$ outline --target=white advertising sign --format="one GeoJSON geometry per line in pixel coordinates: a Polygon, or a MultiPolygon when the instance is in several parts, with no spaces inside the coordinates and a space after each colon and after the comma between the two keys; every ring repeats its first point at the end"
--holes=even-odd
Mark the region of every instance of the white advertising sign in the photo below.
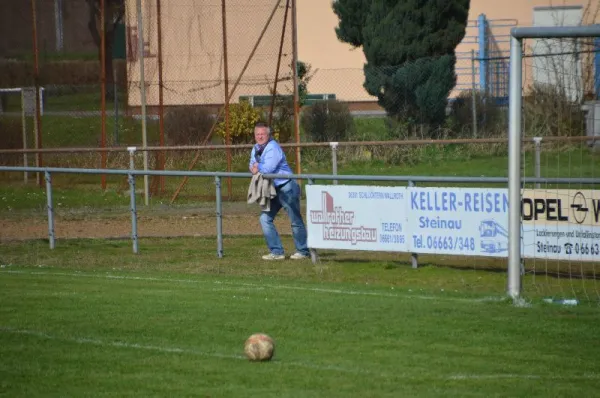
{"type": "Polygon", "coordinates": [[[600,191],[594,190],[523,190],[522,213],[523,256],[528,258],[559,259],[578,261],[600,261],[600,191]]]}
{"type": "Polygon", "coordinates": [[[508,253],[508,197],[506,189],[465,188],[423,188],[413,187],[408,189],[408,205],[407,209],[410,251],[415,253],[448,254],[478,256],[507,257],[508,253]]]}
{"type": "Polygon", "coordinates": [[[388,251],[408,252],[405,209],[406,187],[351,186],[335,185],[306,185],[307,203],[307,220],[308,246],[312,248],[319,248],[353,250],[388,251]]]}
{"type": "MultiPolygon", "coordinates": [[[[440,254],[498,257],[508,257],[508,190],[489,188],[441,188],[310,185],[306,186],[308,243],[310,248],[408,252],[424,254],[440,254]]],[[[582,261],[600,261],[600,191],[584,190],[523,190],[521,207],[522,223],[522,257],[527,258],[582,261]]]]}

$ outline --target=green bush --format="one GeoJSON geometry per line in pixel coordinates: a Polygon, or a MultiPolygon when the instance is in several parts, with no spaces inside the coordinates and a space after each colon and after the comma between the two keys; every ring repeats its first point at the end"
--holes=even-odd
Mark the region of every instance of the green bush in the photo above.
{"type": "Polygon", "coordinates": [[[315,142],[337,142],[347,140],[350,135],[354,133],[354,122],[347,105],[335,100],[329,100],[327,101],[319,101],[306,109],[302,116],[301,121],[302,126],[307,135],[315,142]]]}
{"type": "MultiPolygon", "coordinates": [[[[272,122],[272,129],[273,137],[279,142],[283,143],[292,141],[294,137],[294,110],[293,99],[277,99],[275,103],[272,122]]],[[[263,119],[268,120],[268,109],[263,119]]]]}
{"type": "Polygon", "coordinates": [[[411,138],[416,138],[411,136],[411,128],[415,127],[409,122],[399,118],[395,117],[389,117],[389,116],[384,119],[384,124],[386,129],[387,135],[386,139],[397,140],[411,138]]]}
{"type": "Polygon", "coordinates": [[[535,84],[531,88],[528,95],[524,97],[523,106],[523,128],[527,136],[576,136],[585,134],[585,115],[580,104],[569,99],[565,91],[558,86],[550,85],[535,84]]]}
{"type": "Polygon", "coordinates": [[[214,116],[209,110],[200,106],[183,106],[173,108],[166,113],[164,122],[165,126],[165,134],[169,145],[197,145],[202,143],[214,124],[214,116]]]}
{"type": "MultiPolygon", "coordinates": [[[[23,148],[23,135],[21,121],[19,118],[5,117],[0,117],[0,149],[19,149],[23,148]]],[[[0,165],[14,165],[14,163],[20,155],[10,155],[0,154],[0,165]]]]}
{"type": "MultiPolygon", "coordinates": [[[[482,92],[477,92],[475,100],[477,127],[477,135],[479,138],[503,135],[506,135],[508,117],[507,108],[497,105],[494,98],[482,92]]],[[[469,90],[465,90],[460,93],[452,104],[450,116],[447,121],[447,125],[453,133],[451,138],[473,138],[473,92],[469,90]]]]}
{"type": "MultiPolygon", "coordinates": [[[[231,140],[231,144],[245,144],[253,142],[254,126],[262,117],[260,110],[252,107],[250,103],[246,101],[241,101],[240,103],[234,104],[230,104],[229,111],[229,132],[231,140]]],[[[216,128],[217,135],[222,138],[224,144],[226,141],[226,128],[225,117],[223,114],[216,128]]]]}

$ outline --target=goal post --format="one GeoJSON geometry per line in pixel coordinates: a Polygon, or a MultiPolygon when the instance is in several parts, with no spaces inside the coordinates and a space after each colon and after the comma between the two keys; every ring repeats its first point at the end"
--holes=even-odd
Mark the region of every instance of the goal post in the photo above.
{"type": "MultiPolygon", "coordinates": [[[[25,150],[28,148],[27,141],[28,130],[27,129],[27,118],[30,117],[36,118],[36,102],[35,87],[23,87],[1,88],[0,86],[0,96],[9,95],[17,96],[20,103],[20,109],[16,112],[11,112],[10,109],[3,109],[3,105],[0,100],[0,116],[5,116],[9,117],[14,116],[19,116],[21,120],[22,140],[22,149],[25,150]]],[[[40,87],[39,103],[40,115],[43,115],[44,88],[40,87]]],[[[35,146],[37,149],[37,142],[38,138],[37,133],[37,125],[34,119],[33,128],[33,138],[35,141],[35,146]]],[[[27,152],[23,152],[23,166],[28,168],[28,156],[27,152]]],[[[24,170],[24,183],[28,183],[28,172],[24,170]]],[[[36,156],[36,163],[38,159],[36,156]]]]}
{"type": "Polygon", "coordinates": [[[521,169],[522,123],[523,98],[522,94],[523,82],[523,39],[550,39],[596,37],[600,37],[600,25],[582,26],[532,27],[519,27],[511,29],[510,50],[509,103],[509,160],[508,170],[509,181],[508,185],[509,203],[509,234],[508,271],[507,292],[510,297],[517,298],[521,295],[522,228],[521,221],[521,190],[522,186],[521,169]]]}

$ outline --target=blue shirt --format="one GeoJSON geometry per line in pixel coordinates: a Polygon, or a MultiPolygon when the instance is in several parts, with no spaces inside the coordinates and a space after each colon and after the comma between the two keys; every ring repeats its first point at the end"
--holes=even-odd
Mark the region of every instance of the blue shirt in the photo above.
{"type": "MultiPolygon", "coordinates": [[[[285,154],[279,144],[273,139],[268,142],[262,154],[258,163],[258,171],[262,174],[293,174],[291,169],[286,160],[285,154]]],[[[256,162],[255,154],[256,150],[256,144],[251,151],[249,166],[250,169],[256,162]]],[[[273,182],[276,187],[288,181],[290,179],[284,178],[276,178],[273,182]]]]}

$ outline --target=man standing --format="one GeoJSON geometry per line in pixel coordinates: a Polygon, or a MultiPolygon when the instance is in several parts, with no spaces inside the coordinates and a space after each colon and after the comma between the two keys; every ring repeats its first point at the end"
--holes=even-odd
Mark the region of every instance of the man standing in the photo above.
{"type": "MultiPolygon", "coordinates": [[[[276,196],[270,200],[270,210],[261,212],[260,221],[265,240],[270,253],[261,257],[265,260],[285,260],[284,250],[277,230],[274,224],[274,220],[282,206],[286,211],[290,219],[296,253],[290,256],[291,259],[303,259],[308,258],[310,254],[307,244],[307,233],[301,212],[300,203],[301,190],[297,182],[293,179],[283,177],[274,179],[273,184],[276,191],[276,196]]],[[[249,167],[252,174],[293,174],[286,160],[285,154],[279,144],[272,138],[270,129],[265,123],[256,123],[254,131],[254,136],[256,143],[251,152],[249,167]]]]}

